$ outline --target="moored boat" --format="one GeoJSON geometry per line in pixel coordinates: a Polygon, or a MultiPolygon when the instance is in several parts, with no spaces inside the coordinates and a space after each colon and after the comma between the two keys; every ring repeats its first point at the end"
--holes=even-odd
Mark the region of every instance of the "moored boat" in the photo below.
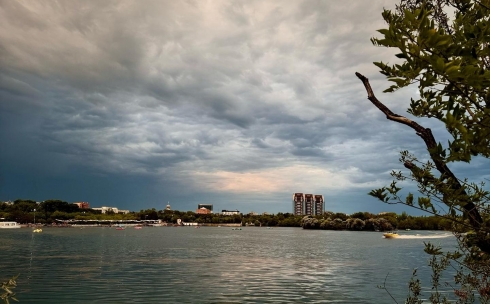
{"type": "Polygon", "coordinates": [[[40,228],[35,229],[33,231],[34,233],[38,233],[42,232],[42,229],[40,228]]]}
{"type": "Polygon", "coordinates": [[[16,222],[0,222],[0,229],[8,229],[17,228],[21,228],[21,225],[16,222]]]}

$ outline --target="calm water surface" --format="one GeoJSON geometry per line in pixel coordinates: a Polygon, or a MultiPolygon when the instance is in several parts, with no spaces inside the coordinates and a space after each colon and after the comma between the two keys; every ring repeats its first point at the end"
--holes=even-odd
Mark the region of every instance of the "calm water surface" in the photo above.
{"type": "Polygon", "coordinates": [[[414,231],[404,232],[402,238],[393,240],[383,239],[381,233],[363,232],[304,230],[300,228],[276,228],[272,229],[249,227],[236,231],[226,227],[146,227],[140,230],[130,228],[120,231],[110,228],[45,228],[41,234],[33,234],[29,228],[0,230],[0,280],[20,273],[17,292],[20,303],[394,303],[385,291],[375,288],[384,282],[388,274],[387,286],[399,303],[403,303],[407,293],[407,287],[413,268],[418,267],[423,282],[428,282],[427,255],[423,253],[424,240],[450,248],[455,246],[455,239],[443,232],[426,232],[414,231]]]}

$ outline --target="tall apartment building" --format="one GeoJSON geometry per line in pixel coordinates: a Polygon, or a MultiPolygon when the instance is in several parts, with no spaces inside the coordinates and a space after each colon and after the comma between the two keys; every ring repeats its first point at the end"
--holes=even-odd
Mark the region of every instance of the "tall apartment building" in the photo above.
{"type": "Polygon", "coordinates": [[[314,205],[313,194],[306,194],[304,195],[305,199],[305,204],[304,202],[305,207],[304,209],[305,215],[314,215],[314,205]]]}
{"type": "Polygon", "coordinates": [[[323,214],[324,210],[324,200],[323,195],[318,195],[298,193],[293,193],[293,215],[319,215],[323,214]]]}
{"type": "Polygon", "coordinates": [[[294,193],[293,196],[293,214],[296,215],[300,215],[304,214],[303,208],[304,202],[304,197],[303,193],[294,193]]]}
{"type": "Polygon", "coordinates": [[[315,210],[314,208],[315,215],[320,215],[324,213],[325,207],[324,203],[324,199],[323,195],[314,195],[314,202],[315,210]]]}

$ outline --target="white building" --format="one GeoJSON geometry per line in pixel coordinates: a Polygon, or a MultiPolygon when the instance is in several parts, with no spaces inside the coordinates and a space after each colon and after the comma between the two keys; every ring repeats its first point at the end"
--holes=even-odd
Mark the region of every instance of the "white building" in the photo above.
{"type": "Polygon", "coordinates": [[[241,213],[237,210],[232,210],[234,211],[228,210],[222,210],[222,215],[232,215],[239,214],[241,213]]]}
{"type": "Polygon", "coordinates": [[[118,213],[127,214],[131,211],[127,210],[120,210],[116,207],[110,207],[102,206],[104,207],[96,208],[92,208],[93,210],[97,210],[104,214],[108,212],[113,212],[117,214],[118,213]]]}

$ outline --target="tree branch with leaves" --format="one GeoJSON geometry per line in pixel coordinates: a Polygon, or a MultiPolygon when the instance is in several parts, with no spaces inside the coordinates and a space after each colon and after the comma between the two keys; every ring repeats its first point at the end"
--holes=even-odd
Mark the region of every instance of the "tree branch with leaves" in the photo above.
{"type": "MultiPolygon", "coordinates": [[[[468,163],[476,157],[488,159],[490,155],[490,0],[402,0],[394,11],[384,10],[382,16],[388,26],[378,31],[383,37],[370,39],[374,45],[397,49],[397,64],[378,62],[374,63],[392,84],[385,92],[394,92],[401,88],[417,85],[419,95],[411,99],[407,112],[416,117],[435,119],[443,124],[451,136],[446,145],[436,140],[430,128],[423,127],[413,119],[394,113],[376,97],[367,77],[359,73],[355,74],[363,84],[370,102],[384,114],[388,120],[408,126],[422,139],[428,152],[427,161],[422,161],[407,151],[402,151],[400,159],[409,174],[393,171],[392,175],[395,180],[388,186],[373,190],[369,193],[386,203],[400,203],[451,219],[454,223],[453,231],[461,242],[459,254],[449,256],[468,272],[474,280],[459,281],[466,289],[459,294],[467,294],[469,282],[474,282],[471,288],[490,301],[490,292],[485,292],[490,276],[490,222],[489,193],[485,188],[485,181],[475,183],[458,177],[449,167],[450,163],[468,163]],[[397,182],[408,180],[415,182],[420,193],[415,204],[413,194],[409,193],[405,199],[401,198],[397,182]],[[459,234],[462,230],[471,232],[468,234],[459,234]],[[443,208],[436,208],[438,203],[443,208]]],[[[434,256],[442,256],[440,252],[426,248],[434,256]]]]}

